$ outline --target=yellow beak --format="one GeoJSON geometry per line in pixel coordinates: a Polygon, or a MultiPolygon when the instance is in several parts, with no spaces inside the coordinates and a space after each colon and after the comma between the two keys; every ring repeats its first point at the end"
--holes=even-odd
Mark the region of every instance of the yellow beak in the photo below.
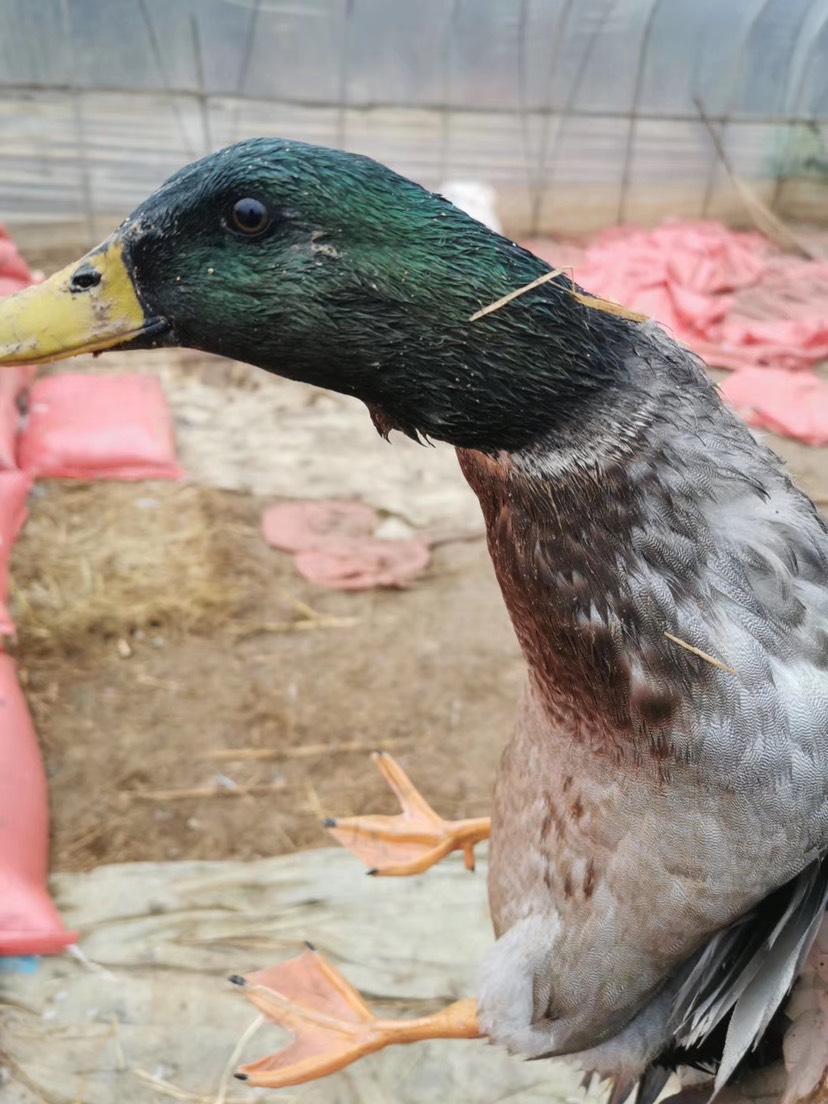
{"type": "Polygon", "coordinates": [[[103,244],[80,260],[55,274],[46,281],[0,301],[0,366],[44,363],[84,353],[102,351],[160,327],[160,320],[147,317],[139,301],[123,255],[124,245],[115,238],[103,244]]]}

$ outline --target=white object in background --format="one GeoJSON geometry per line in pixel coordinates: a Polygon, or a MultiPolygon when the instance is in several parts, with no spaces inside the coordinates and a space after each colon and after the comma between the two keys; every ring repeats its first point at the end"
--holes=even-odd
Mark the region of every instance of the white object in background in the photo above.
{"type": "Polygon", "coordinates": [[[480,181],[470,180],[454,180],[445,182],[439,190],[442,195],[453,204],[498,234],[502,233],[502,226],[496,212],[497,193],[493,186],[480,181]]]}

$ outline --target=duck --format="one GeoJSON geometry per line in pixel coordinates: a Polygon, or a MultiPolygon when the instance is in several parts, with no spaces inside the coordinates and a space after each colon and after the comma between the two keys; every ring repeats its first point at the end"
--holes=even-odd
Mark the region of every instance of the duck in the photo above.
{"type": "Polygon", "coordinates": [[[568,276],[427,190],[367,157],[289,140],[261,138],[235,144],[181,169],[135,210],[104,243],[48,280],[0,302],[0,366],[49,362],[81,353],[187,346],[362,400],[379,433],[450,444],[484,515],[490,559],[527,666],[525,688],[496,779],[491,820],[454,823],[440,819],[392,759],[377,762],[403,804],[399,817],[330,821],[327,827],[382,874],[417,874],[455,849],[472,861],[474,845],[489,837],[488,894],[495,939],[483,965],[479,994],[419,1020],[380,1020],[326,958],[312,948],[288,963],[236,980],[255,1005],[295,1036],[287,1049],[238,1070],[250,1086],[276,1087],[311,1081],[389,1044],[428,1038],[485,1038],[526,1059],[563,1057],[613,1085],[611,1101],[651,1104],[677,1069],[680,1100],[743,1101],[763,1091],[767,1100],[824,1099],[828,1075],[819,1062],[811,1080],[789,1067],[800,989],[824,998],[822,946],[828,876],[828,530],[814,504],[792,482],[779,459],[726,407],[699,359],[655,322],[587,293],[568,276]]]}

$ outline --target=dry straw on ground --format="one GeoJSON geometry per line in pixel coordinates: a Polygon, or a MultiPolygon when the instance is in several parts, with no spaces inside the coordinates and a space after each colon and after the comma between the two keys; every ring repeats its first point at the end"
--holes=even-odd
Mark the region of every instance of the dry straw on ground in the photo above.
{"type": "Polygon", "coordinates": [[[222,517],[221,495],[200,487],[165,484],[146,485],[139,491],[133,486],[111,483],[79,484],[40,484],[31,503],[31,517],[14,552],[12,567],[12,602],[20,641],[27,653],[64,650],[67,654],[85,651],[104,640],[127,638],[137,630],[206,628],[236,612],[250,591],[250,575],[239,562],[242,543],[233,523],[222,517]]]}

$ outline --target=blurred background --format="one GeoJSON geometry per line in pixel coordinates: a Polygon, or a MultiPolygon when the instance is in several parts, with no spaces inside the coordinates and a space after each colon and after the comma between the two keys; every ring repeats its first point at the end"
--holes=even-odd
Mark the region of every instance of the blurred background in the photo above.
{"type": "Polygon", "coordinates": [[[814,220],[824,217],[828,166],[828,0],[338,0],[4,0],[0,10],[0,210],[8,224],[53,233],[58,224],[87,240],[95,239],[181,164],[240,138],[270,133],[369,154],[433,189],[449,180],[479,180],[496,188],[500,220],[511,235],[583,234],[620,221],[653,224],[667,214],[719,218],[742,225],[746,215],[700,113],[706,113],[734,170],[781,218],[814,220]]]}

